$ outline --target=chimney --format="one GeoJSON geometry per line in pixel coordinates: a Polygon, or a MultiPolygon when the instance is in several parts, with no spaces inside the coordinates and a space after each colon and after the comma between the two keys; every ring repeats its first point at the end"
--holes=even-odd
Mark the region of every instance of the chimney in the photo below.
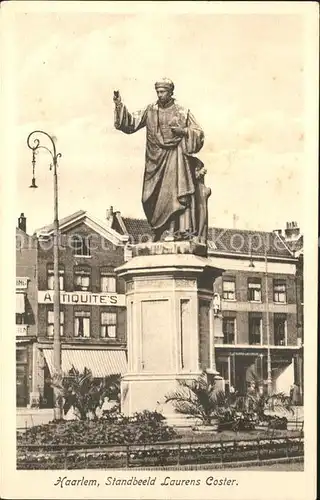
{"type": "Polygon", "coordinates": [[[285,232],[284,230],[286,240],[287,240],[291,241],[296,240],[300,237],[300,229],[296,221],[286,222],[286,227],[285,232]]]}
{"type": "Polygon", "coordinates": [[[26,216],[25,218],[24,213],[21,213],[20,217],[18,219],[18,228],[26,233],[26,216]]]}
{"type": "Polygon", "coordinates": [[[114,211],[113,210],[113,206],[110,206],[106,211],[106,221],[108,226],[111,227],[113,222],[114,211]]]}

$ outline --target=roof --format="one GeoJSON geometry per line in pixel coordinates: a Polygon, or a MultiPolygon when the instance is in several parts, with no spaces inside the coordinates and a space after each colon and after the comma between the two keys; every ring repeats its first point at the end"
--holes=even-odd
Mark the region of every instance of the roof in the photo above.
{"type": "MultiPolygon", "coordinates": [[[[122,234],[118,232],[110,226],[110,224],[91,215],[84,210],[80,210],[66,217],[59,220],[59,227],[61,232],[67,232],[70,228],[83,223],[91,229],[116,245],[122,245],[128,241],[127,235],[122,234]]],[[[34,233],[38,236],[48,236],[54,232],[54,224],[50,224],[39,229],[34,233]]]]}
{"type": "Polygon", "coordinates": [[[127,233],[132,239],[134,244],[144,240],[143,239],[143,236],[150,236],[154,234],[151,227],[148,223],[146,219],[142,219],[130,218],[123,217],[122,220],[126,228],[127,233]]]}
{"type": "Polygon", "coordinates": [[[210,227],[208,233],[208,245],[210,250],[226,254],[259,255],[264,256],[266,252],[268,256],[292,258],[293,254],[285,242],[277,233],[272,232],[239,229],[221,228],[214,228],[210,227]]]}
{"type": "MultiPolygon", "coordinates": [[[[208,233],[208,246],[210,254],[241,255],[247,255],[264,256],[267,249],[267,255],[271,257],[294,258],[294,253],[301,250],[303,246],[303,237],[299,238],[296,242],[287,242],[277,232],[259,231],[252,230],[210,227],[208,233]]],[[[121,216],[120,212],[116,211],[112,227],[107,230],[119,235],[129,236],[129,242],[135,244],[150,240],[153,234],[152,228],[148,223],[146,219],[125,217],[121,216]]],[[[102,227],[104,223],[90,216],[84,210],[80,210],[58,221],[61,228],[84,217],[94,220],[102,227]]],[[[38,230],[37,234],[53,232],[53,223],[38,230]]]]}
{"type": "MultiPolygon", "coordinates": [[[[76,212],[59,220],[59,223],[60,227],[65,225],[85,215],[87,211],[81,210],[80,210],[76,212]]],[[[47,225],[40,228],[35,231],[36,234],[47,233],[49,233],[54,230],[54,223],[47,225]]]]}
{"type": "MultiPolygon", "coordinates": [[[[265,255],[265,250],[267,250],[267,255],[275,257],[293,258],[293,254],[284,239],[274,232],[257,231],[251,230],[223,228],[210,227],[208,233],[208,245],[210,253],[248,255],[265,255]]],[[[138,243],[144,241],[153,234],[152,230],[146,219],[141,219],[125,217],[121,217],[123,223],[129,236],[130,243],[138,243]]]]}
{"type": "Polygon", "coordinates": [[[293,240],[286,243],[292,252],[296,253],[294,254],[303,252],[304,241],[303,236],[302,234],[297,240],[293,240]]]}

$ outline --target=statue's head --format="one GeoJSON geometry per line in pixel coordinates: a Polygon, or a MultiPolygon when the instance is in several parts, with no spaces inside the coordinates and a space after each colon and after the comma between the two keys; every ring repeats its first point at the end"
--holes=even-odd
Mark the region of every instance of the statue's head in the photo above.
{"type": "Polygon", "coordinates": [[[174,90],[174,84],[171,80],[167,78],[163,78],[155,83],[155,88],[157,93],[158,99],[161,104],[165,104],[171,100],[174,90]]]}

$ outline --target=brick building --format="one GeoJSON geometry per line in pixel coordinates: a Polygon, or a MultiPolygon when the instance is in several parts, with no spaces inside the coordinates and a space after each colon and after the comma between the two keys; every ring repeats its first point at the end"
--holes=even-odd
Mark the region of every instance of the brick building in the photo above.
{"type": "MultiPolygon", "coordinates": [[[[126,368],[126,330],[124,286],[121,280],[116,280],[114,269],[123,263],[126,238],[115,232],[106,221],[99,221],[82,210],[60,221],[59,267],[60,299],[61,306],[60,317],[60,330],[62,350],[62,371],[66,372],[73,366],[81,371],[85,366],[91,369],[94,376],[99,378],[109,374],[122,373],[126,368]]],[[[29,394],[29,404],[40,402],[42,406],[51,406],[53,393],[48,381],[53,371],[53,224],[38,230],[32,238],[35,244],[31,267],[36,273],[33,283],[35,289],[34,312],[35,316],[33,358],[32,365],[29,361],[29,374],[34,389],[33,402],[29,394]]],[[[32,257],[25,246],[20,251],[26,261],[32,257]]]]}

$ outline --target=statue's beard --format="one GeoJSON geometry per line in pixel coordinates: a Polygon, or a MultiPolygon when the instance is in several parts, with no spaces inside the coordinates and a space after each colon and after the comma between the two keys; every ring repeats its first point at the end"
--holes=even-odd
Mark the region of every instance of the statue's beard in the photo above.
{"type": "Polygon", "coordinates": [[[158,104],[162,107],[164,107],[173,102],[173,99],[171,95],[169,98],[158,98],[158,104]]]}

